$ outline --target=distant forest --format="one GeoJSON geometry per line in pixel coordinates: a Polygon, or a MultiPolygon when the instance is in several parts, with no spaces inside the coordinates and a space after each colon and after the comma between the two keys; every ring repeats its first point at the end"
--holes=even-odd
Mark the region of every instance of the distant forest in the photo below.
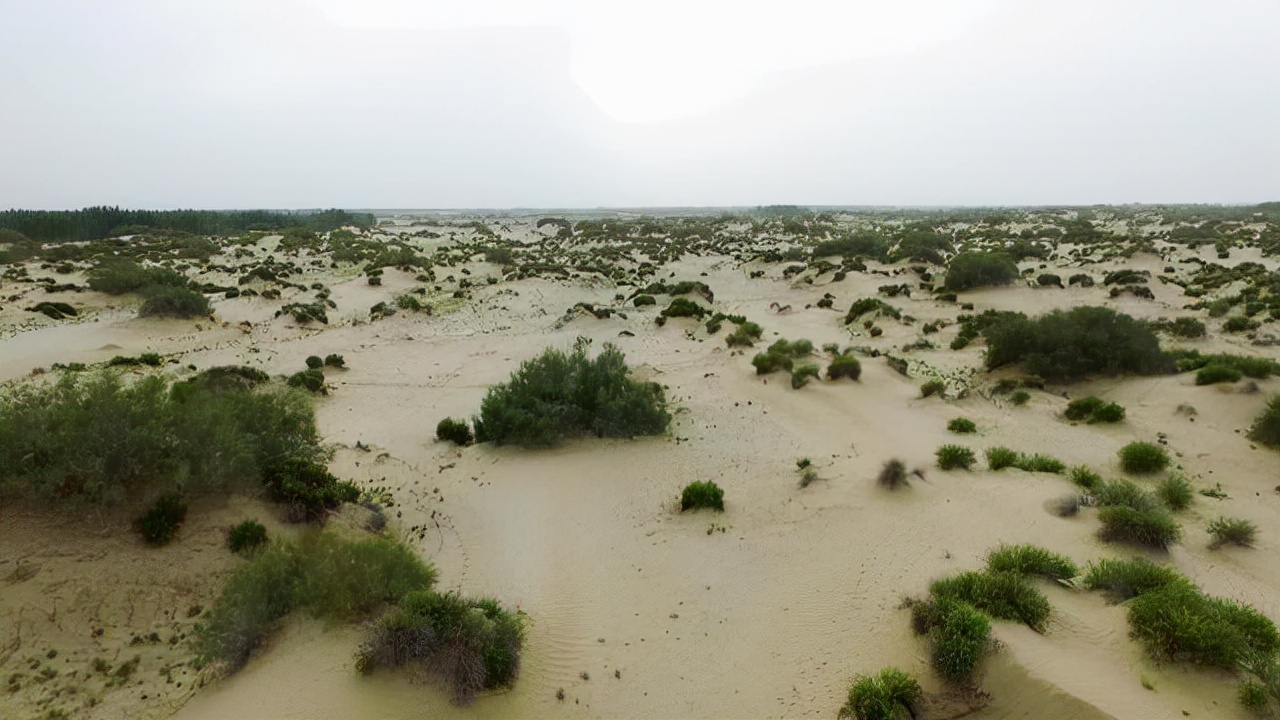
{"type": "Polygon", "coordinates": [[[373,215],[368,213],[352,213],[338,209],[309,212],[286,212],[259,210],[216,211],[210,210],[180,210],[168,211],[132,210],[115,207],[100,206],[71,211],[6,210],[0,213],[0,229],[12,230],[38,242],[63,242],[91,240],[137,233],[149,229],[176,231],[202,235],[233,235],[255,230],[278,230],[298,226],[315,232],[324,232],[348,225],[367,227],[374,225],[373,215]]]}

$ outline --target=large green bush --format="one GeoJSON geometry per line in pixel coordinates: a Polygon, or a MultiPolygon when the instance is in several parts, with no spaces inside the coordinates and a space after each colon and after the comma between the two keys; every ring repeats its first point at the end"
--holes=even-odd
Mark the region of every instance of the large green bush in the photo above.
{"type": "Polygon", "coordinates": [[[999,318],[983,330],[988,344],[986,363],[989,370],[1018,362],[1026,372],[1051,381],[1065,381],[1081,379],[1091,375],[1152,374],[1167,372],[1173,369],[1173,362],[1161,352],[1156,336],[1146,324],[1131,317],[1103,307],[1079,307],[1066,311],[1058,310],[1034,319],[1017,316],[999,318]]]}
{"type": "Polygon", "coordinates": [[[482,402],[480,415],[474,423],[477,442],[493,441],[499,444],[511,443],[528,447],[552,446],[566,437],[589,434],[599,437],[627,437],[659,434],[665,431],[670,420],[662,387],[655,383],[638,381],[631,378],[622,352],[609,343],[594,360],[588,358],[585,343],[579,343],[571,354],[550,348],[538,357],[524,362],[507,382],[491,387],[482,402]]]}
{"type": "Polygon", "coordinates": [[[1008,284],[1019,277],[1017,266],[1010,257],[1002,253],[977,251],[960,253],[954,256],[948,264],[945,280],[945,289],[953,291],[958,291],[978,287],[1008,284]]]}

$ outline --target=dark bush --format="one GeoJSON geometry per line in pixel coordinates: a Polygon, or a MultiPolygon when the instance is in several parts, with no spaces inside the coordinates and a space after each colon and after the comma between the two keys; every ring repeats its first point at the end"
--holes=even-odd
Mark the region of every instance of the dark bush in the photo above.
{"type": "Polygon", "coordinates": [[[307,521],[321,519],[326,511],[336,508],[343,503],[355,503],[359,498],[360,490],[350,481],[339,481],[323,464],[296,459],[273,463],[265,469],[263,482],[272,501],[286,504],[289,511],[286,518],[296,521],[307,521]]]}
{"type": "Polygon", "coordinates": [[[1164,480],[1157,486],[1156,495],[1166,507],[1174,511],[1180,511],[1188,508],[1194,498],[1193,488],[1185,478],[1178,475],[1172,475],[1164,480]]]}
{"type": "Polygon", "coordinates": [[[187,512],[187,504],[179,493],[166,493],[156,500],[148,510],[135,521],[135,528],[148,544],[159,546],[169,543],[185,519],[187,512]]]}
{"type": "Polygon", "coordinates": [[[1127,412],[1124,407],[1114,402],[1103,404],[1093,410],[1088,419],[1087,422],[1091,424],[1098,423],[1114,423],[1123,421],[1127,412]]]}
{"type": "Polygon", "coordinates": [[[327,354],[323,360],[323,365],[327,367],[331,367],[340,369],[345,367],[345,361],[342,355],[338,354],[327,354]]]}
{"type": "Polygon", "coordinates": [[[1102,525],[1099,535],[1104,541],[1127,542],[1163,550],[1180,539],[1181,533],[1179,526],[1170,514],[1162,509],[1138,509],[1125,505],[1112,505],[1101,508],[1098,515],[1102,525]]]}
{"type": "Polygon", "coordinates": [[[844,319],[845,324],[850,324],[865,315],[873,312],[879,315],[884,315],[896,319],[901,317],[901,311],[878,298],[870,297],[854,301],[844,319]]]}
{"type": "Polygon", "coordinates": [[[208,300],[203,294],[187,288],[163,285],[148,287],[141,292],[145,300],[139,309],[139,317],[148,317],[152,316],[186,318],[205,316],[210,312],[208,300]]]}
{"type": "Polygon", "coordinates": [[[1224,382],[1235,382],[1241,379],[1242,373],[1234,367],[1216,364],[1209,364],[1199,369],[1196,374],[1195,379],[1195,385],[1203,385],[1214,384],[1224,382]]]}
{"type": "Polygon", "coordinates": [[[860,378],[861,368],[860,361],[850,353],[836,354],[832,359],[827,369],[828,378],[833,380],[841,378],[848,378],[855,381],[860,378]]]}
{"type": "Polygon", "coordinates": [[[926,398],[936,394],[940,396],[944,394],[946,387],[945,382],[935,379],[926,382],[921,387],[921,397],[926,398]]]}
{"type": "Polygon", "coordinates": [[[881,670],[877,675],[856,677],[849,692],[846,704],[841,708],[839,717],[860,720],[902,720],[916,717],[916,709],[922,698],[923,692],[916,680],[897,668],[890,667],[881,670]]]}
{"type": "Polygon", "coordinates": [[[1248,433],[1248,438],[1269,447],[1280,448],[1280,395],[1275,395],[1270,398],[1265,409],[1255,419],[1248,433]]]}
{"type": "Polygon", "coordinates": [[[731,334],[726,337],[726,344],[730,347],[748,347],[753,346],[755,341],[761,337],[763,330],[757,323],[747,321],[739,324],[737,328],[731,334]]]}
{"type": "Polygon", "coordinates": [[[1030,399],[1030,393],[1024,390],[1018,390],[1010,394],[1009,399],[1012,404],[1016,406],[1021,406],[1026,404],[1030,399]]]}
{"type": "Polygon", "coordinates": [[[465,421],[447,417],[438,422],[436,433],[437,440],[449,441],[461,446],[469,445],[473,439],[472,432],[465,421]]]}
{"type": "Polygon", "coordinates": [[[968,470],[975,462],[975,456],[971,449],[959,445],[948,444],[938,448],[936,452],[937,463],[938,467],[944,470],[949,470],[957,468],[968,470]]]}
{"type": "Polygon", "coordinates": [[[324,373],[319,369],[314,368],[310,368],[294,374],[288,378],[287,383],[290,387],[300,387],[314,393],[326,394],[324,373]]]}
{"type": "Polygon", "coordinates": [[[1157,338],[1146,324],[1107,308],[1080,307],[1067,311],[1055,311],[1035,319],[1004,317],[989,325],[984,332],[988,343],[986,365],[990,369],[1021,362],[1025,371],[1051,381],[1076,380],[1095,374],[1117,375],[1122,373],[1153,374],[1171,371],[1173,363],[1160,350],[1157,338]]]}
{"type": "Polygon", "coordinates": [[[1068,405],[1063,414],[1066,419],[1076,421],[1085,420],[1096,410],[1104,404],[1103,400],[1094,396],[1089,396],[1071,401],[1068,405]]]}
{"type": "Polygon", "coordinates": [[[695,481],[690,483],[683,489],[681,497],[681,511],[693,509],[706,508],[722,511],[724,510],[723,491],[714,481],[695,481]]]}
{"type": "Polygon", "coordinates": [[[1011,282],[1019,277],[1017,266],[1010,257],[1002,253],[980,252],[963,252],[956,255],[948,263],[945,281],[946,290],[959,291],[977,287],[1003,285],[1011,282]]]}
{"type": "Polygon", "coordinates": [[[967,434],[976,432],[977,428],[976,424],[971,420],[961,417],[957,417],[948,422],[947,427],[949,431],[959,434],[967,434]]]}
{"type": "Polygon", "coordinates": [[[629,370],[622,352],[609,343],[594,361],[587,357],[586,344],[580,342],[570,355],[551,348],[538,357],[524,362],[508,382],[491,387],[482,402],[480,416],[475,423],[476,440],[481,442],[512,443],[529,447],[543,447],[553,445],[565,437],[589,433],[601,437],[626,437],[661,434],[670,422],[662,386],[651,382],[640,382],[628,377],[629,370]]]}
{"type": "Polygon", "coordinates": [[[1008,467],[1012,467],[1016,465],[1018,461],[1019,453],[1008,448],[1002,447],[994,447],[986,449],[985,453],[989,469],[993,471],[997,471],[1008,467]]]}
{"type": "Polygon", "coordinates": [[[259,521],[247,519],[229,529],[227,539],[228,548],[233,552],[238,554],[243,552],[256,550],[267,542],[267,530],[259,521]]]}
{"type": "Polygon", "coordinates": [[[686,298],[680,297],[676,297],[670,303],[660,314],[665,317],[690,317],[701,318],[707,315],[709,311],[695,302],[686,298]]]}
{"type": "Polygon", "coordinates": [[[633,303],[636,308],[640,308],[642,307],[656,305],[656,298],[651,295],[642,294],[637,296],[633,299],[633,303]]]}
{"type": "Polygon", "coordinates": [[[1122,469],[1126,472],[1133,474],[1144,474],[1158,472],[1166,468],[1169,463],[1169,457],[1166,451],[1158,445],[1145,442],[1132,442],[1122,447],[1118,452],[1122,469]]]}

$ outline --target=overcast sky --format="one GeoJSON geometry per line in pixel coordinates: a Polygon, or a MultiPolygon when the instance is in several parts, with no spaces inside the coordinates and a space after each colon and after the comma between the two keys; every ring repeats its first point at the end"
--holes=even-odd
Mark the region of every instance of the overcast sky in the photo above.
{"type": "Polygon", "coordinates": [[[1280,1],[892,0],[829,2],[637,2],[310,0],[131,1],[0,0],[0,208],[70,208],[100,204],[155,208],[308,207],[385,208],[757,205],[778,203],[931,205],[1168,202],[1256,202],[1280,197],[1280,1]]]}

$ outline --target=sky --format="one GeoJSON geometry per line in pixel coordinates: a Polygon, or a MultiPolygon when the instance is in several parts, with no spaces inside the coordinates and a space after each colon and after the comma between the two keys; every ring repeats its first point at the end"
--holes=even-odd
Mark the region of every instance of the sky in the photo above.
{"type": "Polygon", "coordinates": [[[0,0],[0,208],[66,209],[101,204],[151,208],[477,208],[807,205],[1023,205],[1118,203],[1250,203],[1280,199],[1280,0],[1230,0],[876,0],[818,1],[598,0],[0,0]]]}

